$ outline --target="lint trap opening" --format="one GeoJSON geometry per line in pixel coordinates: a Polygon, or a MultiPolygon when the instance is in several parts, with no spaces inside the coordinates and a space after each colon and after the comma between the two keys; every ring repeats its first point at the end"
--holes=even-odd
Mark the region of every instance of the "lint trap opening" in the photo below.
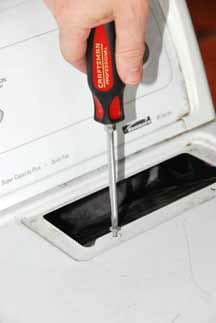
{"type": "MultiPolygon", "coordinates": [[[[124,226],[129,223],[149,214],[209,185],[216,182],[216,168],[188,154],[183,154],[169,160],[118,183],[119,220],[120,226],[124,226]]],[[[70,204],[44,216],[46,220],[83,246],[88,247],[94,244],[97,239],[110,232],[111,221],[110,220],[110,207],[109,192],[107,188],[92,195],[70,204]]]]}

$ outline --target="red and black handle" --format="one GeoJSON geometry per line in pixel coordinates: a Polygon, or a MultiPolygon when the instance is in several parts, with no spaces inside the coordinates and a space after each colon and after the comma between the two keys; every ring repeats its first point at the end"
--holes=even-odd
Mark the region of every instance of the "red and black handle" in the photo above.
{"type": "Polygon", "coordinates": [[[117,72],[115,56],[115,45],[116,41],[115,26],[114,22],[100,26],[92,30],[88,41],[87,56],[87,63],[88,83],[93,95],[95,108],[95,120],[106,125],[117,123],[125,119],[124,118],[123,97],[125,85],[121,80],[117,72]]]}

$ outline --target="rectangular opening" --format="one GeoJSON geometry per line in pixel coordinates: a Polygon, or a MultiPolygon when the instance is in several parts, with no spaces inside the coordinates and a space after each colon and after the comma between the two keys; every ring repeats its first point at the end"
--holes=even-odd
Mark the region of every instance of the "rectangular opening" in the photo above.
{"type": "MultiPolygon", "coordinates": [[[[159,209],[168,205],[211,184],[216,182],[216,168],[188,154],[183,154],[133,176],[118,183],[118,191],[119,213],[120,226],[124,226],[159,209]]],[[[46,220],[83,246],[88,247],[93,246],[96,240],[101,237],[110,232],[111,221],[109,193],[108,189],[105,189],[59,209],[44,216],[46,220]]]]}

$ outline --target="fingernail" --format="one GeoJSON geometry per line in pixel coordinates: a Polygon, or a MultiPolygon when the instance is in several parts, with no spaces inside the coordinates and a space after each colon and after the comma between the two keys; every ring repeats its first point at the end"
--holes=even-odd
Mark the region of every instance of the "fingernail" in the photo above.
{"type": "Polygon", "coordinates": [[[134,85],[139,83],[142,77],[142,69],[140,68],[136,68],[129,70],[126,74],[125,80],[126,78],[126,83],[129,84],[134,85]]]}

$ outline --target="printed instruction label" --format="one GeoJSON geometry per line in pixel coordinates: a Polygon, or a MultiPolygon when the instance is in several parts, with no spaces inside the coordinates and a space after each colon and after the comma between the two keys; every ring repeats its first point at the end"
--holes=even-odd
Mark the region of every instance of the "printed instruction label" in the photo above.
{"type": "MultiPolygon", "coordinates": [[[[12,176],[3,178],[1,180],[1,187],[4,187],[16,182],[18,182],[24,180],[29,177],[37,175],[43,172],[44,173],[46,173],[46,169],[56,166],[61,164],[67,160],[70,159],[70,155],[68,154],[63,154],[59,156],[58,156],[55,158],[51,158],[48,162],[44,162],[40,164],[36,164],[29,168],[19,172],[14,173],[12,176]]],[[[50,173],[50,169],[49,172],[47,170],[47,174],[50,173]]]]}

